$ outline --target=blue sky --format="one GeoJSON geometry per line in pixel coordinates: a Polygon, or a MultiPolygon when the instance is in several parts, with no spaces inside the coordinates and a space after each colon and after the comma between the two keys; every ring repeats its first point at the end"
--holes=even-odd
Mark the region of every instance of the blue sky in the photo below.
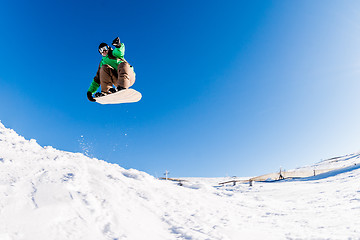
{"type": "Polygon", "coordinates": [[[84,153],[129,168],[135,168],[159,177],[168,169],[172,176],[201,176],[205,177],[230,176],[250,176],[275,171],[281,166],[288,169],[316,162],[329,157],[360,151],[359,79],[360,75],[360,2],[356,1],[270,1],[50,1],[21,1],[3,2],[0,11],[1,47],[0,98],[0,121],[28,139],[34,138],[42,146],[52,146],[61,150],[84,153]],[[89,102],[86,97],[86,92],[95,74],[101,57],[96,48],[103,41],[110,43],[117,35],[126,45],[126,58],[135,68],[137,79],[133,87],[144,95],[140,103],[105,106],[89,102]]]}

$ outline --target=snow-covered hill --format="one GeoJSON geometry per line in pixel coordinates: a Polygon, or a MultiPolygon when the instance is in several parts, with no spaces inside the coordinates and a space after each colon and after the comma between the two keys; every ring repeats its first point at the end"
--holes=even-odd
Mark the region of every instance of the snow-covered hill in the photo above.
{"type": "MultiPolygon", "coordinates": [[[[247,183],[234,186],[214,187],[216,179],[188,179],[182,187],[170,182],[158,180],[146,173],[135,170],[126,170],[117,165],[113,165],[100,160],[89,158],[79,153],[71,153],[57,150],[51,147],[41,147],[33,140],[26,140],[0,123],[0,240],[68,240],[99,240],[103,239],[116,240],[128,239],[133,240],[212,239],[360,239],[360,169],[355,167],[342,171],[313,179],[309,178],[302,181],[282,181],[274,183],[255,183],[251,188],[247,183]]],[[[333,159],[320,164],[336,164],[335,160],[340,160],[348,166],[359,162],[359,155],[349,159],[333,159]]]]}

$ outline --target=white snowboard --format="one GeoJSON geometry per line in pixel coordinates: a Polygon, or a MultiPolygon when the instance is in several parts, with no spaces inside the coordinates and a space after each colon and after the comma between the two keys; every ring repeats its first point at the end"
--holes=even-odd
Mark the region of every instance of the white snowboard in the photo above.
{"type": "Polygon", "coordinates": [[[93,98],[95,99],[97,103],[104,104],[112,104],[129,103],[138,102],[142,97],[141,93],[133,89],[125,89],[120,91],[100,97],[93,98]]]}

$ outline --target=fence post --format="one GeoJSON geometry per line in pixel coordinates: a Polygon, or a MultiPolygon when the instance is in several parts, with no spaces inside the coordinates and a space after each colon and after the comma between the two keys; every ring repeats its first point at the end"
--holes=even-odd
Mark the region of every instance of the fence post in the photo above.
{"type": "Polygon", "coordinates": [[[164,174],[165,175],[165,179],[168,180],[168,176],[169,172],[166,170],[164,174]]]}

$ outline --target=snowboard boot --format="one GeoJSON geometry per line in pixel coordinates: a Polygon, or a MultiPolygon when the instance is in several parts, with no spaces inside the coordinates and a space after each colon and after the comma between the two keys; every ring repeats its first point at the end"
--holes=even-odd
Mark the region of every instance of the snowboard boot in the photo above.
{"type": "Polygon", "coordinates": [[[112,87],[113,91],[110,91],[110,90],[107,92],[99,92],[95,93],[94,97],[102,97],[115,92],[117,91],[113,88],[112,87]]]}
{"type": "Polygon", "coordinates": [[[126,88],[119,86],[118,86],[116,90],[119,91],[126,89],[126,88]]]}
{"type": "Polygon", "coordinates": [[[106,95],[102,92],[96,92],[94,95],[94,97],[97,97],[95,98],[104,96],[106,95]]]}
{"type": "Polygon", "coordinates": [[[110,93],[115,93],[117,90],[115,88],[111,88],[107,91],[110,93]]]}

